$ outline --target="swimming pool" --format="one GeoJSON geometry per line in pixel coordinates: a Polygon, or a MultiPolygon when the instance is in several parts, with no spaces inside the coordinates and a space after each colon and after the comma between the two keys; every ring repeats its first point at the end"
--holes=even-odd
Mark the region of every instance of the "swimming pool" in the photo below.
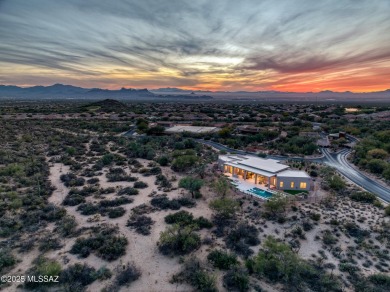
{"type": "Polygon", "coordinates": [[[248,191],[258,196],[263,198],[268,199],[271,197],[272,197],[272,193],[265,190],[260,189],[255,187],[256,188],[249,189],[248,191]]]}

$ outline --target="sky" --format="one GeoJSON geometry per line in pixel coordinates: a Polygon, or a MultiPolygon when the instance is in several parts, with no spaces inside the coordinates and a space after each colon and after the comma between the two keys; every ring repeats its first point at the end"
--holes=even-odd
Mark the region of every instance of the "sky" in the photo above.
{"type": "Polygon", "coordinates": [[[175,87],[192,90],[255,91],[271,90],[300,92],[325,90],[363,92],[380,91],[390,88],[390,0],[384,0],[243,0],[239,1],[219,0],[111,0],[0,0],[0,84],[27,86],[61,83],[90,88],[146,88],[175,87]]]}

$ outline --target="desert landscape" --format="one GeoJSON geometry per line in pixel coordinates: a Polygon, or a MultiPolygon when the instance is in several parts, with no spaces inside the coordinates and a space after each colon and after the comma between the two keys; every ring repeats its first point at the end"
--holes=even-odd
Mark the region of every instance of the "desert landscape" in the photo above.
{"type": "Polygon", "coordinates": [[[1,237],[1,272],[7,275],[38,275],[42,273],[59,277],[60,283],[1,283],[0,289],[7,291],[32,290],[129,291],[301,291],[302,287],[316,291],[387,291],[386,276],[390,271],[388,230],[390,223],[385,211],[386,203],[359,188],[326,165],[315,162],[288,162],[292,168],[305,170],[313,175],[313,191],[295,195],[276,195],[267,200],[240,192],[217,166],[217,157],[223,151],[200,143],[185,135],[125,137],[123,133],[114,133],[106,120],[88,122],[100,126],[77,128],[66,121],[55,120],[49,128],[39,119],[12,119],[8,116],[2,134],[1,193],[2,198],[1,237]]]}

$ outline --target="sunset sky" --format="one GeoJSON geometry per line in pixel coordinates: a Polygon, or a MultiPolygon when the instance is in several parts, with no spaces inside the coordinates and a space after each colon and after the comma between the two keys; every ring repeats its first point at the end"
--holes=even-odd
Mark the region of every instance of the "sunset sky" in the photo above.
{"type": "Polygon", "coordinates": [[[61,83],[84,87],[119,88],[144,88],[177,87],[185,89],[223,90],[230,91],[242,90],[316,91],[326,90],[363,92],[384,90],[390,88],[390,0],[265,0],[243,1],[211,0],[207,1],[161,0],[117,0],[113,1],[81,0],[0,0],[0,83],[25,86],[61,83]]]}

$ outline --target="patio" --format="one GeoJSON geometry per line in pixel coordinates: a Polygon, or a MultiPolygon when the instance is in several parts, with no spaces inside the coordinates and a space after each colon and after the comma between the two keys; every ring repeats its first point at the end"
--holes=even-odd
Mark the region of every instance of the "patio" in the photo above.
{"type": "Polygon", "coordinates": [[[230,180],[231,180],[233,185],[240,191],[246,194],[252,195],[253,196],[257,198],[260,198],[248,190],[255,188],[256,188],[267,191],[271,193],[275,193],[275,191],[269,188],[264,184],[255,183],[255,179],[253,178],[244,180],[241,178],[232,176],[232,174],[228,173],[224,173],[225,176],[230,180]]]}

